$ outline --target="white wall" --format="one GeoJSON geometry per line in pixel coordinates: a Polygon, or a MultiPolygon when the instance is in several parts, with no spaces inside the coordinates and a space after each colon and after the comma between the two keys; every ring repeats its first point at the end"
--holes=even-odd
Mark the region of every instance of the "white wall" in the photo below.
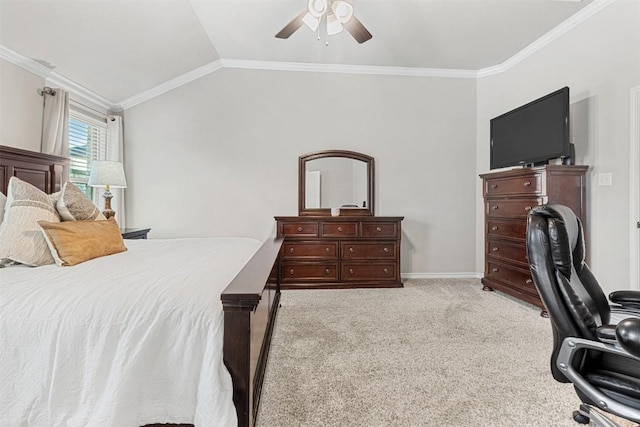
{"type": "Polygon", "coordinates": [[[127,190],[127,212],[128,226],[152,226],[150,237],[248,235],[263,239],[274,231],[273,215],[297,215],[297,160],[300,155],[323,149],[342,149],[362,152],[376,159],[376,214],[405,216],[404,224],[402,272],[421,273],[463,273],[475,271],[475,199],[476,195],[475,138],[476,82],[472,79],[452,79],[223,69],[128,110],[125,114],[125,167],[130,186],[127,190]]]}
{"type": "MultiPolygon", "coordinates": [[[[629,287],[629,234],[631,230],[629,198],[630,89],[640,83],[640,2],[623,0],[615,2],[522,62],[503,73],[478,80],[477,107],[477,173],[489,171],[489,119],[564,86],[570,86],[572,132],[579,163],[590,165],[588,176],[588,220],[587,228],[591,267],[606,292],[629,287]],[[601,172],[613,172],[613,185],[609,187],[597,186],[597,174],[601,172]]],[[[478,179],[476,190],[477,271],[483,271],[483,241],[481,185],[478,179]]]]}
{"type": "MultiPolygon", "coordinates": [[[[0,58],[0,144],[32,151],[40,152],[43,105],[43,99],[37,91],[45,86],[56,87],[50,81],[10,62],[0,58]]],[[[87,113],[91,115],[93,110],[103,114],[107,114],[107,110],[74,93],[70,93],[70,100],[80,104],[88,108],[87,113]]]]}
{"type": "Polygon", "coordinates": [[[44,87],[44,79],[21,68],[5,60],[0,59],[0,144],[35,151],[40,151],[42,112],[43,98],[37,93],[37,89],[44,87]]]}

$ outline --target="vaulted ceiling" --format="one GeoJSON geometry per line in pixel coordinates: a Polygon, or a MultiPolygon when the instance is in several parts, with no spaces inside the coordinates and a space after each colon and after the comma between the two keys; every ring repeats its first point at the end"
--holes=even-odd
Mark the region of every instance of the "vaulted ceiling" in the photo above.
{"type": "Polygon", "coordinates": [[[5,56],[9,54],[38,62],[56,75],[75,83],[114,105],[200,69],[213,69],[211,64],[257,68],[318,67],[355,67],[359,70],[403,70],[408,74],[438,70],[450,72],[472,73],[502,64],[590,5],[604,0],[351,0],[355,14],[374,36],[371,40],[359,45],[346,31],[330,37],[328,46],[304,25],[287,40],[274,38],[275,34],[306,7],[307,0],[0,0],[0,46],[5,56]]]}

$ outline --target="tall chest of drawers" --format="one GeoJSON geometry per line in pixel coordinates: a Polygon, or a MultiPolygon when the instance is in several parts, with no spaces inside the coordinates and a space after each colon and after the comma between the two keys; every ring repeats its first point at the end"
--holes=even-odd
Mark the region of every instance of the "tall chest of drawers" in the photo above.
{"type": "Polygon", "coordinates": [[[331,217],[327,216],[294,216],[290,217],[276,217],[278,237],[285,237],[280,256],[281,289],[306,288],[344,288],[367,287],[401,287],[400,267],[401,222],[404,217],[346,216],[331,217]]]}
{"type": "Polygon", "coordinates": [[[530,273],[526,256],[526,232],[528,211],[535,206],[554,203],[569,206],[584,223],[586,219],[586,166],[545,165],[547,166],[523,168],[480,175],[483,180],[483,189],[485,220],[485,256],[483,284],[485,290],[498,290],[544,309],[543,304],[536,290],[530,273]]]}

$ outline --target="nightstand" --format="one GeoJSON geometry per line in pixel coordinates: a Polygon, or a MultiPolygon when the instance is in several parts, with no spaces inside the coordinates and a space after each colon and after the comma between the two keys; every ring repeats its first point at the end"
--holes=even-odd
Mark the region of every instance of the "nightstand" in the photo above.
{"type": "Polygon", "coordinates": [[[126,228],[124,229],[120,229],[123,239],[147,239],[147,235],[151,228],[126,228]]]}

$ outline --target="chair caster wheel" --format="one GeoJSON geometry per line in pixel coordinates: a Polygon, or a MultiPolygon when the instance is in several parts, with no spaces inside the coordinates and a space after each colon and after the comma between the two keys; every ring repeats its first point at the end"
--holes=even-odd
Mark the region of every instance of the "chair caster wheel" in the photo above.
{"type": "Polygon", "coordinates": [[[578,411],[574,411],[573,413],[573,417],[574,421],[580,424],[589,424],[590,421],[589,418],[582,414],[578,411]]]}

